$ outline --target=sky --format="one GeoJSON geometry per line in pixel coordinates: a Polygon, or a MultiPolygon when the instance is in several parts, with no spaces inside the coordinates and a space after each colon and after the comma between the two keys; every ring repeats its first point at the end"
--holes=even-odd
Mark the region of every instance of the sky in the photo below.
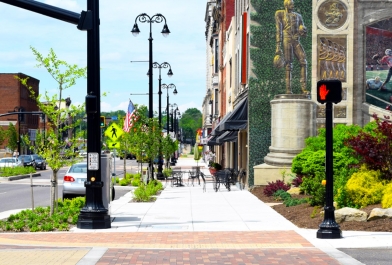
{"type": "MultiPolygon", "coordinates": [[[[169,62],[174,75],[169,79],[166,68],[161,70],[162,84],[174,83],[179,94],[173,95],[173,89],[169,90],[169,98],[170,104],[176,103],[181,113],[190,108],[201,108],[206,89],[206,59],[205,18],[206,0],[190,0],[186,1],[172,0],[101,0],[99,4],[100,12],[100,42],[101,94],[106,93],[106,96],[101,96],[101,111],[106,112],[120,110],[127,111],[129,100],[136,104],[148,106],[148,87],[149,23],[138,22],[140,33],[136,38],[130,32],[138,15],[145,12],[151,17],[159,12],[165,17],[171,34],[165,38],[161,33],[164,23],[152,23],[153,51],[153,61],[158,63],[169,62]]],[[[0,2],[0,73],[22,73],[40,80],[39,90],[42,95],[46,91],[51,95],[58,94],[58,84],[43,67],[39,68],[30,47],[34,48],[46,57],[52,48],[60,60],[83,67],[87,66],[87,32],[77,30],[75,25],[0,2]]],[[[64,98],[69,96],[73,104],[83,104],[87,91],[87,79],[77,79],[76,85],[63,91],[64,98]]],[[[38,0],[44,3],[78,13],[87,9],[87,0],[38,0]]],[[[159,69],[153,69],[154,96],[153,100],[154,112],[158,112],[158,87],[159,69]]],[[[166,108],[167,89],[163,89],[162,107],[166,108]]]]}

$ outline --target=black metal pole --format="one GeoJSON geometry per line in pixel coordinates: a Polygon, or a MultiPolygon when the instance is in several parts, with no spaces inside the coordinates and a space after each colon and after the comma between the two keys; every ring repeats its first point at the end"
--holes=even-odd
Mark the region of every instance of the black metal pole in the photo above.
{"type": "Polygon", "coordinates": [[[149,42],[149,118],[153,118],[153,72],[152,68],[153,60],[152,43],[153,39],[152,36],[152,31],[151,22],[149,23],[150,25],[149,42]]]}
{"type": "MultiPolygon", "coordinates": [[[[158,166],[157,179],[164,179],[163,175],[163,171],[162,152],[162,142],[160,138],[159,148],[158,161],[158,166]]],[[[158,92],[159,98],[158,110],[159,116],[159,125],[162,129],[162,120],[161,101],[161,93],[162,95],[161,86],[161,65],[159,68],[159,84],[158,82],[159,88],[158,92]]]]}
{"type": "Polygon", "coordinates": [[[166,111],[167,117],[167,134],[169,134],[169,100],[168,87],[167,89],[167,107],[166,111]]]}
{"type": "Polygon", "coordinates": [[[323,222],[319,225],[319,229],[317,232],[317,238],[330,239],[334,239],[342,237],[341,231],[339,226],[335,220],[333,201],[333,131],[332,102],[326,102],[326,156],[325,162],[326,174],[326,194],[325,196],[326,200],[326,204],[324,208],[324,218],[323,222]]]}
{"type": "Polygon", "coordinates": [[[87,124],[87,146],[88,160],[87,181],[85,182],[86,192],[86,201],[84,206],[81,210],[78,218],[77,227],[83,229],[102,229],[111,227],[110,217],[107,210],[103,204],[102,194],[104,183],[101,176],[101,145],[100,124],[100,48],[99,25],[99,0],[87,0],[87,10],[91,11],[92,15],[92,29],[87,30],[87,91],[86,102],[87,124]],[[99,161],[93,161],[96,157],[99,161]]]}
{"type": "MultiPolygon", "coordinates": [[[[21,122],[22,118],[21,115],[23,114],[18,114],[18,143],[17,141],[18,145],[18,155],[21,155],[21,150],[20,146],[21,136],[20,138],[21,130],[21,122]]],[[[19,112],[22,110],[18,109],[18,113],[19,112]]]]}

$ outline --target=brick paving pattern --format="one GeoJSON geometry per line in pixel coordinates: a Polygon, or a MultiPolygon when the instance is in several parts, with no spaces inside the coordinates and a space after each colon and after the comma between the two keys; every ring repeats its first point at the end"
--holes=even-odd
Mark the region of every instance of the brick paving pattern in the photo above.
{"type": "Polygon", "coordinates": [[[337,261],[315,247],[305,239],[294,231],[258,231],[256,232],[101,232],[97,233],[85,232],[74,233],[70,232],[46,233],[6,233],[0,234],[0,256],[8,259],[0,259],[0,265],[7,264],[17,265],[22,264],[76,264],[91,248],[98,247],[108,248],[96,264],[107,265],[133,264],[137,265],[148,264],[166,265],[179,264],[183,265],[214,264],[246,265],[261,264],[323,264],[338,265],[337,261]],[[19,260],[15,263],[15,257],[19,255],[19,260]],[[13,259],[13,264],[5,262],[13,259]],[[43,257],[47,262],[41,263],[43,257]],[[39,246],[39,250],[35,249],[39,246]]]}

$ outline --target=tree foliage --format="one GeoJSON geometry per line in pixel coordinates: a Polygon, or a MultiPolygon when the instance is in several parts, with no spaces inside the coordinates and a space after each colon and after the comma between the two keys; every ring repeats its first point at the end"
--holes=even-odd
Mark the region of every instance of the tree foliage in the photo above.
{"type": "Polygon", "coordinates": [[[183,113],[179,123],[179,125],[182,129],[184,138],[189,139],[193,139],[195,138],[197,129],[201,128],[202,126],[202,114],[198,109],[194,108],[189,108],[191,109],[188,109],[183,113]]]}
{"type": "Polygon", "coordinates": [[[15,126],[11,123],[9,123],[8,130],[7,128],[6,135],[8,139],[8,148],[12,150],[13,151],[17,149],[18,145],[18,137],[17,132],[15,126]]]}
{"type": "Polygon", "coordinates": [[[45,138],[43,134],[38,134],[34,145],[32,145],[26,136],[24,139],[36,153],[42,156],[47,162],[53,173],[51,180],[51,192],[50,196],[51,206],[51,216],[54,212],[58,196],[57,191],[58,180],[57,175],[60,168],[74,163],[74,149],[76,146],[76,139],[72,138],[68,138],[66,143],[63,139],[63,133],[74,128],[79,126],[81,120],[75,118],[84,111],[84,106],[76,106],[72,105],[62,109],[63,101],[62,94],[63,90],[73,86],[78,78],[86,77],[86,67],[80,69],[76,64],[71,65],[64,61],[58,59],[53,49],[50,49],[49,54],[45,57],[34,48],[30,47],[38,62],[37,67],[44,67],[58,84],[59,93],[49,97],[48,93],[36,95],[32,88],[27,83],[27,78],[23,79],[19,79],[23,85],[29,89],[31,98],[35,100],[40,110],[45,114],[49,121],[46,129],[45,138]],[[66,159],[70,156],[70,160],[66,159]]]}

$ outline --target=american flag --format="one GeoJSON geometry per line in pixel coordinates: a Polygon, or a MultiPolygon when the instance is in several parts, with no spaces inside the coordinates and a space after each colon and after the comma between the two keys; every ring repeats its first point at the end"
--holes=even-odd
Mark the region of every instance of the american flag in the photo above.
{"type": "Polygon", "coordinates": [[[130,99],[128,109],[124,122],[123,131],[128,132],[129,132],[133,125],[134,121],[136,117],[135,113],[136,111],[134,106],[131,100],[130,99]]]}

